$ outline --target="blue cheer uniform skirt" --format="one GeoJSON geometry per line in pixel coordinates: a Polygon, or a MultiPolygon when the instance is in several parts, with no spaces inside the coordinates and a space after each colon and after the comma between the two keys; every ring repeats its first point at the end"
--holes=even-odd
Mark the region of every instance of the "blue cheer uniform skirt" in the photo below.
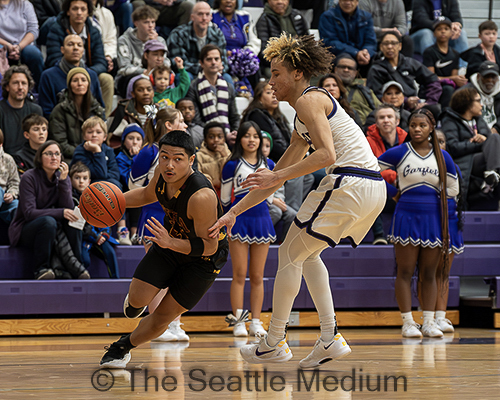
{"type": "MultiPolygon", "coordinates": [[[[272,221],[269,212],[267,201],[263,201],[238,216],[231,231],[230,240],[238,240],[245,243],[254,244],[254,243],[261,244],[268,243],[276,241],[276,235],[272,221]]],[[[231,207],[238,203],[242,198],[236,198],[231,207]]]]}
{"type": "MultiPolygon", "coordinates": [[[[429,247],[431,248],[442,247],[441,212],[439,200],[429,203],[412,201],[411,199],[406,199],[402,196],[398,202],[393,216],[390,233],[387,237],[391,243],[398,243],[404,246],[408,244],[415,246],[429,247]]],[[[464,248],[462,232],[458,228],[458,217],[456,211],[456,204],[454,200],[448,200],[449,233],[450,237],[450,252],[457,254],[462,253],[464,248]]]]}

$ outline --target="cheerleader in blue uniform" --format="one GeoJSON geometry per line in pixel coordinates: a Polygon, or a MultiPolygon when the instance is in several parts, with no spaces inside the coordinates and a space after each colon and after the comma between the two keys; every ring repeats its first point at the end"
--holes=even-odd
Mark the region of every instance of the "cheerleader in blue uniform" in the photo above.
{"type": "Polygon", "coordinates": [[[393,168],[398,172],[399,194],[396,188],[388,187],[389,194],[393,197],[399,197],[393,219],[389,239],[395,246],[397,269],[397,275],[395,284],[396,296],[403,320],[402,335],[406,337],[442,337],[443,333],[437,326],[435,320],[435,310],[438,291],[436,280],[436,271],[443,255],[448,259],[449,248],[459,248],[461,239],[458,234],[458,229],[449,229],[448,210],[448,199],[457,196],[459,192],[459,182],[454,162],[447,152],[440,149],[435,129],[435,120],[430,110],[420,109],[411,114],[409,121],[409,133],[411,141],[389,150],[379,157],[379,163],[382,169],[393,168]],[[421,280],[422,307],[424,318],[422,328],[414,322],[411,311],[411,282],[417,263],[421,280]]]}
{"type": "MultiPolygon", "coordinates": [[[[144,146],[134,160],[130,173],[129,184],[129,190],[146,186],[152,178],[155,170],[158,164],[159,152],[158,143],[162,136],[174,130],[186,130],[187,126],[184,122],[183,114],[178,110],[170,107],[158,110],[155,105],[149,110],[148,119],[145,125],[145,142],[144,146]]],[[[166,216],[161,204],[157,201],[142,207],[138,223],[137,232],[140,241],[143,245],[147,254],[152,243],[149,241],[144,240],[144,236],[154,236],[153,233],[148,231],[145,227],[147,221],[153,217],[162,222],[166,216]]],[[[180,326],[180,315],[170,324],[168,329],[159,337],[154,341],[188,341],[189,337],[180,326]]],[[[163,298],[167,291],[163,288],[148,307],[149,313],[152,313],[163,298]]],[[[127,305],[128,298],[124,301],[127,305]]]]}
{"type": "MultiPolygon", "coordinates": [[[[232,261],[233,277],[230,296],[233,313],[228,320],[234,326],[233,330],[234,336],[248,336],[245,321],[248,314],[243,308],[244,296],[244,288],[248,265],[248,256],[250,251],[250,260],[249,273],[251,289],[250,299],[252,316],[252,320],[249,328],[251,337],[259,333],[265,334],[260,317],[264,294],[263,285],[263,275],[270,242],[277,240],[267,204],[263,201],[239,215],[230,233],[229,247],[232,261]]],[[[255,122],[249,121],[241,124],[237,134],[236,140],[230,159],[224,166],[222,171],[221,202],[226,211],[235,205],[248,193],[249,189],[244,189],[241,185],[248,175],[262,168],[274,169],[274,162],[262,155],[262,137],[260,128],[255,122]],[[234,190],[234,200],[231,205],[231,196],[234,190]]]]}

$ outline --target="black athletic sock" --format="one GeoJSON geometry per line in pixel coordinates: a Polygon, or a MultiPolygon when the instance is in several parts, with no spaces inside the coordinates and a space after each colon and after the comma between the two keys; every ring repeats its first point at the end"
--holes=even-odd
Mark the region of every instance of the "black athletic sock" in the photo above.
{"type": "Polygon", "coordinates": [[[120,345],[124,346],[125,349],[129,351],[130,350],[136,347],[137,346],[132,345],[132,344],[130,341],[131,334],[127,334],[127,335],[122,336],[119,340],[120,345]]]}
{"type": "Polygon", "coordinates": [[[129,303],[125,309],[125,315],[129,318],[136,318],[144,311],[144,307],[137,308],[132,306],[129,303]]]}

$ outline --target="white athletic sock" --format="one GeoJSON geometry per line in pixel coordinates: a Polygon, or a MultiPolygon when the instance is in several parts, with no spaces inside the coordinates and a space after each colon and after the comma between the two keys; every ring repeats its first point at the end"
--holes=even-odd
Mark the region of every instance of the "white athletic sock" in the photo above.
{"type": "Polygon", "coordinates": [[[436,311],[435,314],[435,318],[438,319],[444,319],[446,316],[446,311],[436,311]]]}
{"type": "Polygon", "coordinates": [[[401,313],[401,316],[403,320],[403,324],[408,323],[414,322],[413,315],[412,317],[412,312],[410,311],[411,312],[401,313]]]}
{"type": "Polygon", "coordinates": [[[433,321],[434,321],[435,316],[435,312],[431,311],[423,311],[423,324],[429,323],[433,321]]]}
{"type": "Polygon", "coordinates": [[[335,315],[335,314],[331,314],[327,316],[320,317],[321,335],[321,339],[326,343],[328,343],[332,341],[335,335],[336,322],[335,315]]]}
{"type": "Polygon", "coordinates": [[[269,346],[273,347],[283,339],[285,335],[285,328],[288,321],[286,320],[281,320],[273,316],[270,324],[267,338],[267,342],[269,346]]]}
{"type": "Polygon", "coordinates": [[[251,321],[251,323],[258,324],[260,321],[260,319],[256,318],[252,318],[251,321]]]}

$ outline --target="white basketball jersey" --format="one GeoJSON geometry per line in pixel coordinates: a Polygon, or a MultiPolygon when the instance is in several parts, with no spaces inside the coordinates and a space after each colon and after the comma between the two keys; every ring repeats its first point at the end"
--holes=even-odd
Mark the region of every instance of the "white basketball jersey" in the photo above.
{"type": "MultiPolygon", "coordinates": [[[[327,116],[332,134],[336,157],[336,162],[325,170],[329,175],[336,167],[351,167],[379,171],[378,161],[374,155],[365,136],[360,128],[326,89],[310,86],[302,93],[304,94],[311,90],[318,90],[323,92],[328,95],[332,102],[333,106],[331,113],[327,116]]],[[[305,125],[296,114],[294,122],[295,129],[299,136],[303,138],[310,146],[314,148],[314,146],[305,125]]]]}

